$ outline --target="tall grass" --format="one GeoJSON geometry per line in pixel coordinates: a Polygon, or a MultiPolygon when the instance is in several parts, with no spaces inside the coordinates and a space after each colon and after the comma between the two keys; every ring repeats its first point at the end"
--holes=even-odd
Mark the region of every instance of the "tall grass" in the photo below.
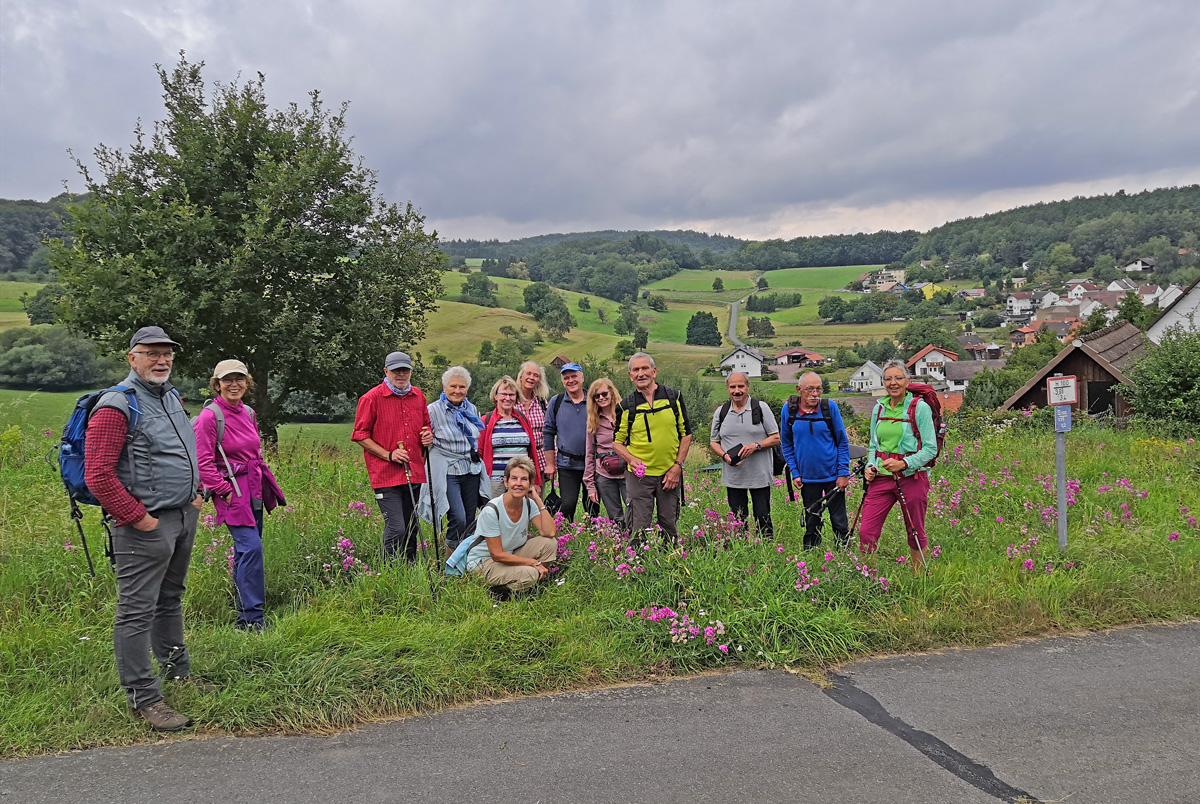
{"type": "MultiPolygon", "coordinates": [[[[273,733],[325,729],[491,697],[567,689],[728,665],[817,668],[872,653],[979,644],[1055,630],[1197,616],[1200,611],[1200,541],[1191,505],[1200,500],[1200,447],[1141,428],[1119,432],[1085,424],[1069,438],[1070,550],[1060,555],[1054,538],[1053,438],[1036,417],[993,426],[981,421],[950,441],[936,472],[930,509],[931,575],[915,579],[899,561],[908,555],[900,522],[888,522],[879,553],[871,557],[801,549],[801,511],[775,489],[776,538],[765,542],[734,527],[715,473],[689,473],[680,546],[630,550],[603,522],[560,533],[567,569],[532,596],[498,604],[475,578],[433,580],[423,567],[380,563],[381,528],[359,453],[308,438],[288,439],[271,461],[292,505],[268,518],[265,539],[270,630],[258,636],[235,631],[226,530],[200,525],[185,601],[188,638],[197,671],[221,688],[203,695],[187,684],[167,688],[168,700],[197,720],[200,732],[273,733]],[[337,544],[348,538],[359,563],[343,571],[337,544]]],[[[56,476],[41,459],[53,438],[20,423],[0,425],[0,754],[9,756],[141,740],[147,730],[127,714],[114,669],[111,638],[116,582],[100,558],[97,577],[89,578],[56,476]]],[[[88,517],[94,555],[101,543],[94,518],[88,517]]],[[[861,494],[852,488],[851,515],[861,494]]]]}

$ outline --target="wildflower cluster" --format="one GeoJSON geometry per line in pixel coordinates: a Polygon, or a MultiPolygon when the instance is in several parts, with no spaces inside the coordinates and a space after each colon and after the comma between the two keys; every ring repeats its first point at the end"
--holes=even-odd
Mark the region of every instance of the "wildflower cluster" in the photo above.
{"type": "MultiPolygon", "coordinates": [[[[668,607],[644,607],[639,611],[629,610],[624,613],[628,620],[638,619],[657,624],[661,624],[667,627],[671,644],[686,644],[702,638],[705,645],[714,645],[726,632],[724,623],[719,620],[708,620],[706,625],[701,625],[700,621],[693,620],[686,612],[680,613],[668,607]]],[[[728,645],[720,644],[716,648],[723,653],[728,653],[728,645]]],[[[699,612],[700,617],[706,616],[706,612],[702,608],[699,612]]],[[[682,603],[679,608],[686,609],[687,603],[682,603]]]]}

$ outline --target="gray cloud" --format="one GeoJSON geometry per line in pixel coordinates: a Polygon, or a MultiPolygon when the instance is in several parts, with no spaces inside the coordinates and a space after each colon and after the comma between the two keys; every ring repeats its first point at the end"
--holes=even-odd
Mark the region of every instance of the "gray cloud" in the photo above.
{"type": "Polygon", "coordinates": [[[210,81],[263,71],[272,104],[300,100],[314,87],[330,102],[351,100],[350,129],[389,199],[415,201],[446,236],[507,236],[554,230],[702,225],[736,235],[791,234],[933,224],[977,212],[982,200],[1053,198],[1064,189],[1141,179],[1180,184],[1200,174],[1200,149],[1191,128],[1200,110],[1199,19],[1190,3],[894,2],[807,3],[607,2],[287,2],[181,1],[161,10],[133,0],[9,0],[0,21],[0,195],[47,197],[74,174],[64,150],[86,155],[96,143],[127,144],[135,119],[154,120],[161,109],[153,63],[171,64],[180,48],[206,63],[210,81]]]}

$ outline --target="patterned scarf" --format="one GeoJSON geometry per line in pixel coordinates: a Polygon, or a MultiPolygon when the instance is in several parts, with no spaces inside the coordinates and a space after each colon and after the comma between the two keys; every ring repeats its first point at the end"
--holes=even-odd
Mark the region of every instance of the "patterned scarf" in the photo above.
{"type": "Polygon", "coordinates": [[[485,429],[485,425],[469,401],[465,400],[457,406],[450,402],[444,390],[439,398],[445,405],[457,426],[469,442],[474,443],[478,438],[480,433],[485,429]],[[468,423],[476,428],[476,432],[472,433],[468,423]]]}
{"type": "Polygon", "coordinates": [[[411,383],[403,389],[397,388],[388,377],[384,376],[384,382],[391,392],[395,395],[401,397],[407,396],[411,392],[412,388],[411,383]]]}

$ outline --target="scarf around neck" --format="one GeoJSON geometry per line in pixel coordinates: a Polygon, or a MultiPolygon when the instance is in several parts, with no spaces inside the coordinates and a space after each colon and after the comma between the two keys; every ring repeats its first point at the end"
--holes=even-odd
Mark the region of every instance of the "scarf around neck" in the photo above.
{"type": "Polygon", "coordinates": [[[457,406],[450,402],[444,390],[439,398],[445,405],[456,425],[469,441],[475,441],[485,428],[485,424],[466,398],[457,406]],[[468,425],[474,426],[475,430],[474,434],[468,425]]]}
{"type": "Polygon", "coordinates": [[[386,375],[384,378],[384,382],[391,392],[393,394],[400,397],[407,396],[411,391],[413,386],[410,384],[406,386],[403,390],[399,389],[386,375]]]}

